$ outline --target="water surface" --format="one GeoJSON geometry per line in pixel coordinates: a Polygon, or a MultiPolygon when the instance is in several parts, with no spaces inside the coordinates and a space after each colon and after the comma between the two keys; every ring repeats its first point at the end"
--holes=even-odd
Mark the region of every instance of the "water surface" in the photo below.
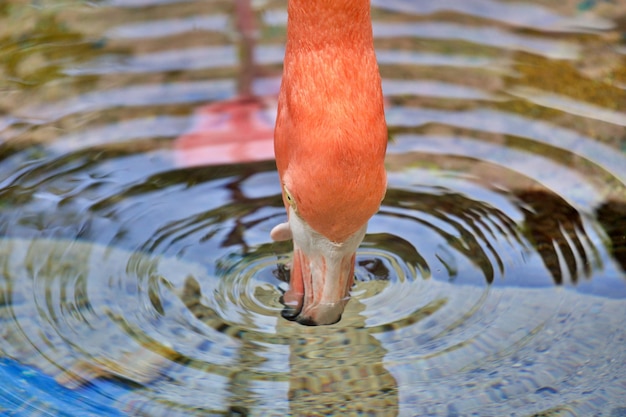
{"type": "MultiPolygon", "coordinates": [[[[239,105],[257,109],[251,122],[263,135],[271,127],[284,50],[286,14],[284,1],[254,3],[255,31],[248,31],[231,1],[11,1],[0,8],[0,255],[0,412],[12,416],[43,415],[363,415],[524,416],[626,416],[626,182],[626,6],[610,1],[439,1],[374,0],[372,6],[375,40],[387,102],[389,191],[357,255],[356,283],[343,319],[334,326],[306,327],[282,319],[280,298],[289,272],[290,243],[271,243],[268,231],[285,218],[274,163],[261,152],[240,162],[213,159],[214,151],[181,154],[181,139],[206,126],[198,121],[207,105],[239,105]]],[[[220,130],[226,122],[217,118],[207,128],[220,130]]]]}

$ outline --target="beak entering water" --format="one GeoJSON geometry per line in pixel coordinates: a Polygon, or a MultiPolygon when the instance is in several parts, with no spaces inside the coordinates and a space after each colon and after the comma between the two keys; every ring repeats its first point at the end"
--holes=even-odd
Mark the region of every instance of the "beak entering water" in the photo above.
{"type": "Polygon", "coordinates": [[[303,250],[294,248],[294,257],[290,281],[290,289],[285,293],[283,300],[285,307],[282,314],[285,318],[297,321],[302,324],[313,325],[333,324],[339,321],[349,297],[349,291],[354,281],[354,253],[338,258],[331,256],[308,256],[303,250]]]}
{"type": "Polygon", "coordinates": [[[349,299],[349,292],[354,280],[355,253],[365,234],[366,226],[364,226],[343,242],[339,243],[333,242],[312,229],[295,213],[290,213],[289,223],[283,223],[275,227],[270,234],[274,241],[293,239],[294,247],[293,262],[290,275],[290,287],[283,297],[283,303],[285,307],[282,313],[283,317],[293,320],[305,325],[326,325],[338,322],[349,299]]]}

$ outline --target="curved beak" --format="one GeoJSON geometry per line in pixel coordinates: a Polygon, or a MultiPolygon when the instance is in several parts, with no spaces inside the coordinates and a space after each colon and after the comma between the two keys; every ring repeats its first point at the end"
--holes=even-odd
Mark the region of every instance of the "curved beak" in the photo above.
{"type": "Polygon", "coordinates": [[[283,317],[307,325],[326,325],[338,322],[349,299],[349,292],[354,280],[355,253],[365,234],[366,224],[345,241],[340,243],[333,242],[312,229],[295,213],[290,211],[289,222],[278,225],[271,232],[272,239],[277,241],[292,238],[294,245],[294,253],[290,276],[290,287],[283,297],[283,303],[285,307],[282,313],[283,317]]]}

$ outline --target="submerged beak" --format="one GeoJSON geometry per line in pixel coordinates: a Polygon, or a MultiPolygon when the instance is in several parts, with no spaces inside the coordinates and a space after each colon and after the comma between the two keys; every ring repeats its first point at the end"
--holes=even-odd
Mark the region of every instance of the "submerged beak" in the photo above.
{"type": "Polygon", "coordinates": [[[283,317],[307,325],[326,325],[338,322],[349,299],[349,292],[354,280],[355,253],[365,234],[366,226],[364,226],[345,241],[340,243],[333,242],[313,230],[294,213],[290,213],[290,221],[276,226],[271,233],[271,237],[275,240],[284,240],[292,238],[294,243],[293,262],[290,275],[290,287],[283,297],[283,303],[285,307],[282,313],[283,317]]]}
{"type": "Polygon", "coordinates": [[[339,259],[331,256],[309,256],[299,248],[294,248],[294,257],[290,280],[290,288],[284,295],[283,300],[285,307],[282,313],[283,317],[291,320],[295,320],[302,324],[313,325],[333,324],[339,321],[349,297],[349,291],[354,281],[354,264],[355,254],[351,253],[339,259]]]}

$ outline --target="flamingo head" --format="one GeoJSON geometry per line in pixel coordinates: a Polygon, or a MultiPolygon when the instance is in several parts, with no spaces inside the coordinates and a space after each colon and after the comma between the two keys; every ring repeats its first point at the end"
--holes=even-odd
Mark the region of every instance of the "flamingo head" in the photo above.
{"type": "Polygon", "coordinates": [[[378,210],[386,189],[386,175],[384,165],[387,137],[381,81],[374,50],[369,0],[289,0],[287,42],[279,97],[274,142],[276,162],[282,188],[283,201],[288,214],[288,221],[275,227],[270,234],[274,240],[293,240],[294,253],[290,276],[290,287],[283,297],[283,316],[303,324],[315,325],[330,324],[339,321],[349,297],[349,291],[354,281],[355,253],[365,234],[368,221],[378,210]]]}
{"type": "Polygon", "coordinates": [[[283,200],[288,213],[288,222],[277,225],[271,232],[271,238],[276,241],[292,239],[294,247],[293,261],[290,273],[290,287],[283,297],[284,308],[283,317],[308,325],[332,324],[339,321],[349,297],[349,292],[354,280],[355,253],[365,235],[368,221],[378,210],[386,189],[386,176],[384,168],[384,144],[376,149],[362,149],[355,153],[345,152],[338,153],[318,148],[316,155],[309,155],[299,160],[292,160],[281,177],[283,185],[283,200]]]}

